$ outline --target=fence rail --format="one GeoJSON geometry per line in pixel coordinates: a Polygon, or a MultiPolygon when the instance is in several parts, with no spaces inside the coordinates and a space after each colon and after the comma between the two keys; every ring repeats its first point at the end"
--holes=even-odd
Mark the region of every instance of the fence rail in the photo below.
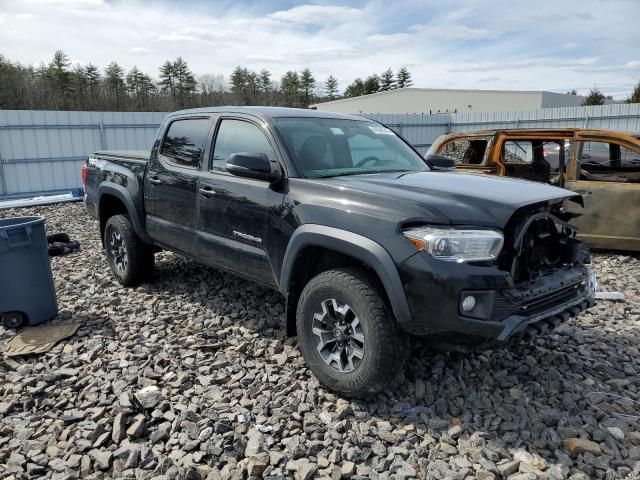
{"type": "MultiPolygon", "coordinates": [[[[158,127],[166,114],[161,112],[70,112],[48,111],[0,111],[0,197],[75,189],[81,186],[80,168],[85,158],[94,151],[104,149],[150,149],[158,127]]],[[[572,127],[608,129],[640,133],[640,104],[613,104],[601,106],[552,108],[526,111],[444,114],[367,114],[363,116],[379,121],[396,130],[424,154],[438,136],[446,133],[470,130],[512,128],[561,128],[572,127]]]]}

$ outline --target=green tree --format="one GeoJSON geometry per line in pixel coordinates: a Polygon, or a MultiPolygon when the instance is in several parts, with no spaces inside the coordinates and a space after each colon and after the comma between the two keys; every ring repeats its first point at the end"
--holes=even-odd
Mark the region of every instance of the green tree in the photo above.
{"type": "Polygon", "coordinates": [[[123,104],[123,99],[125,91],[124,70],[115,62],[111,62],[105,70],[105,78],[104,82],[107,98],[109,103],[108,108],[114,108],[119,111],[123,104]]]}
{"type": "Polygon", "coordinates": [[[159,70],[160,74],[160,80],[159,85],[162,92],[170,94],[175,103],[176,97],[176,76],[174,68],[174,63],[168,60],[166,60],[162,65],[159,70]]]}
{"type": "Polygon", "coordinates": [[[391,90],[395,88],[395,81],[393,71],[389,68],[381,74],[380,79],[380,91],[386,91],[391,90]]]}
{"type": "Polygon", "coordinates": [[[303,107],[308,107],[312,101],[313,96],[312,93],[316,83],[316,81],[311,72],[309,68],[305,68],[301,73],[300,78],[300,90],[302,101],[303,107]]]}
{"type": "Polygon", "coordinates": [[[410,73],[406,67],[402,67],[398,72],[396,78],[397,88],[403,88],[411,86],[413,82],[412,81],[410,73]]]}
{"type": "Polygon", "coordinates": [[[576,96],[577,94],[577,93],[576,89],[573,89],[566,92],[567,95],[572,95],[576,96]]]}
{"type": "Polygon", "coordinates": [[[603,105],[607,98],[601,90],[595,85],[590,91],[588,96],[584,99],[583,106],[598,105],[603,105]]]}
{"type": "Polygon", "coordinates": [[[273,87],[273,83],[271,79],[271,74],[267,69],[261,70],[259,75],[258,82],[259,89],[261,96],[261,103],[264,103],[265,105],[269,105],[271,101],[273,87]]]}
{"type": "Polygon", "coordinates": [[[640,80],[635,86],[631,94],[627,99],[626,102],[629,103],[640,103],[640,80]]]}
{"type": "Polygon", "coordinates": [[[356,78],[345,90],[345,97],[354,97],[363,95],[365,90],[364,82],[360,78],[356,78]]]}
{"type": "Polygon", "coordinates": [[[72,71],[72,88],[74,92],[73,98],[73,102],[79,109],[83,109],[87,108],[88,100],[88,82],[85,69],[81,64],[77,64],[72,71]]]}
{"type": "Polygon", "coordinates": [[[233,71],[230,78],[231,90],[236,99],[236,102],[241,104],[248,105],[249,103],[249,97],[248,93],[250,72],[245,68],[241,66],[237,66],[233,71]]]}
{"type": "Polygon", "coordinates": [[[92,110],[96,108],[99,102],[100,86],[101,76],[98,67],[90,63],[84,68],[84,73],[86,80],[88,92],[89,108],[92,110]]]}
{"type": "Polygon", "coordinates": [[[280,87],[284,102],[284,106],[297,106],[299,101],[299,97],[300,81],[298,74],[294,71],[287,71],[281,79],[281,83],[280,87]]]}
{"type": "Polygon", "coordinates": [[[134,100],[134,106],[137,108],[148,108],[150,97],[156,93],[156,88],[150,77],[139,70],[134,66],[127,75],[125,79],[126,87],[128,95],[134,100]]]}
{"type": "Polygon", "coordinates": [[[380,91],[380,79],[375,73],[366,78],[364,82],[364,94],[368,94],[375,93],[380,91]]]}
{"type": "Polygon", "coordinates": [[[178,57],[173,64],[173,71],[175,82],[176,93],[179,107],[183,107],[187,105],[187,101],[195,91],[197,83],[193,74],[188,66],[187,62],[180,57],[178,57]]]}
{"type": "Polygon", "coordinates": [[[72,87],[71,84],[72,75],[69,69],[70,61],[66,54],[61,50],[57,50],[45,73],[46,78],[54,94],[58,108],[67,109],[70,103],[72,87]]]}
{"type": "Polygon", "coordinates": [[[332,75],[330,75],[325,82],[325,86],[324,90],[329,100],[333,100],[336,96],[338,91],[338,80],[332,75]]]}

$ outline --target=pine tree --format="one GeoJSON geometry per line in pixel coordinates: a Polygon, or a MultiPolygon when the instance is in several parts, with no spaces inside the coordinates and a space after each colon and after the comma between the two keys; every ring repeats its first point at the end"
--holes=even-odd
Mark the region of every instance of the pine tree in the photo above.
{"type": "Polygon", "coordinates": [[[381,74],[380,79],[380,91],[386,91],[391,90],[395,88],[395,82],[394,75],[391,69],[389,67],[386,71],[381,74]]]}
{"type": "Polygon", "coordinates": [[[325,83],[325,89],[324,87],[325,92],[329,99],[329,100],[333,100],[337,94],[338,90],[338,80],[332,75],[330,75],[327,79],[325,83]]]}
{"type": "Polygon", "coordinates": [[[640,103],[640,80],[635,86],[633,91],[626,101],[628,103],[640,103]]]}
{"type": "Polygon", "coordinates": [[[363,95],[365,90],[364,83],[361,78],[357,78],[345,89],[345,97],[354,97],[363,95]]]}
{"type": "Polygon", "coordinates": [[[300,90],[302,101],[304,107],[308,107],[312,100],[312,93],[316,83],[316,81],[311,72],[309,68],[305,68],[301,73],[300,78],[300,90]]]}
{"type": "Polygon", "coordinates": [[[88,93],[88,83],[85,69],[82,65],[78,64],[74,67],[72,74],[72,81],[74,93],[73,98],[73,102],[77,107],[79,109],[84,109],[86,108],[88,93]]]}
{"type": "Polygon", "coordinates": [[[98,103],[99,97],[99,91],[101,76],[98,67],[90,63],[84,68],[85,77],[87,84],[89,104],[89,108],[92,110],[96,108],[98,103]]]}
{"type": "Polygon", "coordinates": [[[607,97],[604,94],[601,90],[600,91],[596,85],[590,90],[589,94],[583,102],[583,106],[598,105],[603,105],[607,97]]]}
{"type": "Polygon", "coordinates": [[[238,104],[248,105],[248,97],[247,92],[249,85],[249,70],[241,66],[237,66],[233,71],[230,78],[231,90],[235,97],[238,104]]]}
{"type": "Polygon", "coordinates": [[[284,106],[298,106],[298,98],[299,94],[300,82],[297,72],[293,71],[287,71],[283,76],[281,80],[281,92],[284,98],[284,106]]]}
{"type": "Polygon", "coordinates": [[[180,57],[178,57],[173,64],[173,70],[175,81],[175,87],[180,108],[185,107],[188,100],[195,90],[197,84],[194,76],[185,60],[180,57]]]}
{"type": "Polygon", "coordinates": [[[271,74],[268,70],[264,69],[260,72],[258,81],[259,89],[262,99],[262,103],[269,106],[272,92],[272,85],[271,74]]]}
{"type": "Polygon", "coordinates": [[[46,71],[45,75],[48,82],[54,92],[54,96],[59,107],[66,110],[70,102],[71,86],[71,73],[69,69],[70,62],[66,54],[61,50],[57,50],[46,71]]]}
{"type": "Polygon", "coordinates": [[[402,67],[398,72],[396,78],[397,88],[403,88],[408,87],[412,85],[411,75],[406,67],[402,67]]]}
{"type": "Polygon", "coordinates": [[[378,92],[380,89],[380,79],[377,75],[373,74],[366,78],[364,82],[364,94],[369,94],[378,92]]]}
{"type": "Polygon", "coordinates": [[[160,68],[160,80],[159,84],[162,92],[170,94],[175,104],[176,96],[176,76],[173,63],[167,59],[160,68]]]}
{"type": "Polygon", "coordinates": [[[122,99],[125,91],[124,74],[124,70],[115,62],[111,62],[105,70],[105,78],[104,83],[108,99],[110,102],[109,108],[114,108],[118,111],[122,104],[122,99]]]}

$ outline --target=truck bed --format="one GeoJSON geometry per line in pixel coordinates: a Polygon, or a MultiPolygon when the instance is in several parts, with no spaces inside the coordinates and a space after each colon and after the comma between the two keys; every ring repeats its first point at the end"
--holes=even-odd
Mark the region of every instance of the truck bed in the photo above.
{"type": "Polygon", "coordinates": [[[118,158],[148,161],[150,157],[151,150],[102,150],[100,151],[96,151],[93,155],[101,156],[105,156],[118,158]]]}

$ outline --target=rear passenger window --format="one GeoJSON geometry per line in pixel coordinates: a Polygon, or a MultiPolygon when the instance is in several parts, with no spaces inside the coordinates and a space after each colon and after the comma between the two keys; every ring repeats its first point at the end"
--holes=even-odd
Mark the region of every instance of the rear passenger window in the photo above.
{"type": "Polygon", "coordinates": [[[199,167],[208,133],[210,123],[209,119],[186,119],[182,120],[177,120],[170,124],[169,128],[162,145],[161,154],[166,157],[172,162],[184,167],[197,168],[199,167]]]}
{"type": "Polygon", "coordinates": [[[456,164],[463,165],[480,165],[483,163],[485,151],[487,147],[488,143],[486,139],[474,139],[470,140],[466,139],[461,139],[459,140],[454,140],[446,144],[439,154],[449,157],[455,160],[456,164]]]}
{"type": "Polygon", "coordinates": [[[259,127],[246,121],[230,119],[223,119],[217,132],[215,143],[212,170],[222,172],[226,172],[226,162],[228,157],[233,154],[242,152],[249,153],[264,153],[271,162],[276,162],[275,154],[268,141],[265,135],[259,127]]]}
{"type": "Polygon", "coordinates": [[[640,183],[640,153],[615,143],[597,142],[580,142],[579,147],[581,147],[580,162],[580,178],[584,180],[616,182],[640,183]]]}

